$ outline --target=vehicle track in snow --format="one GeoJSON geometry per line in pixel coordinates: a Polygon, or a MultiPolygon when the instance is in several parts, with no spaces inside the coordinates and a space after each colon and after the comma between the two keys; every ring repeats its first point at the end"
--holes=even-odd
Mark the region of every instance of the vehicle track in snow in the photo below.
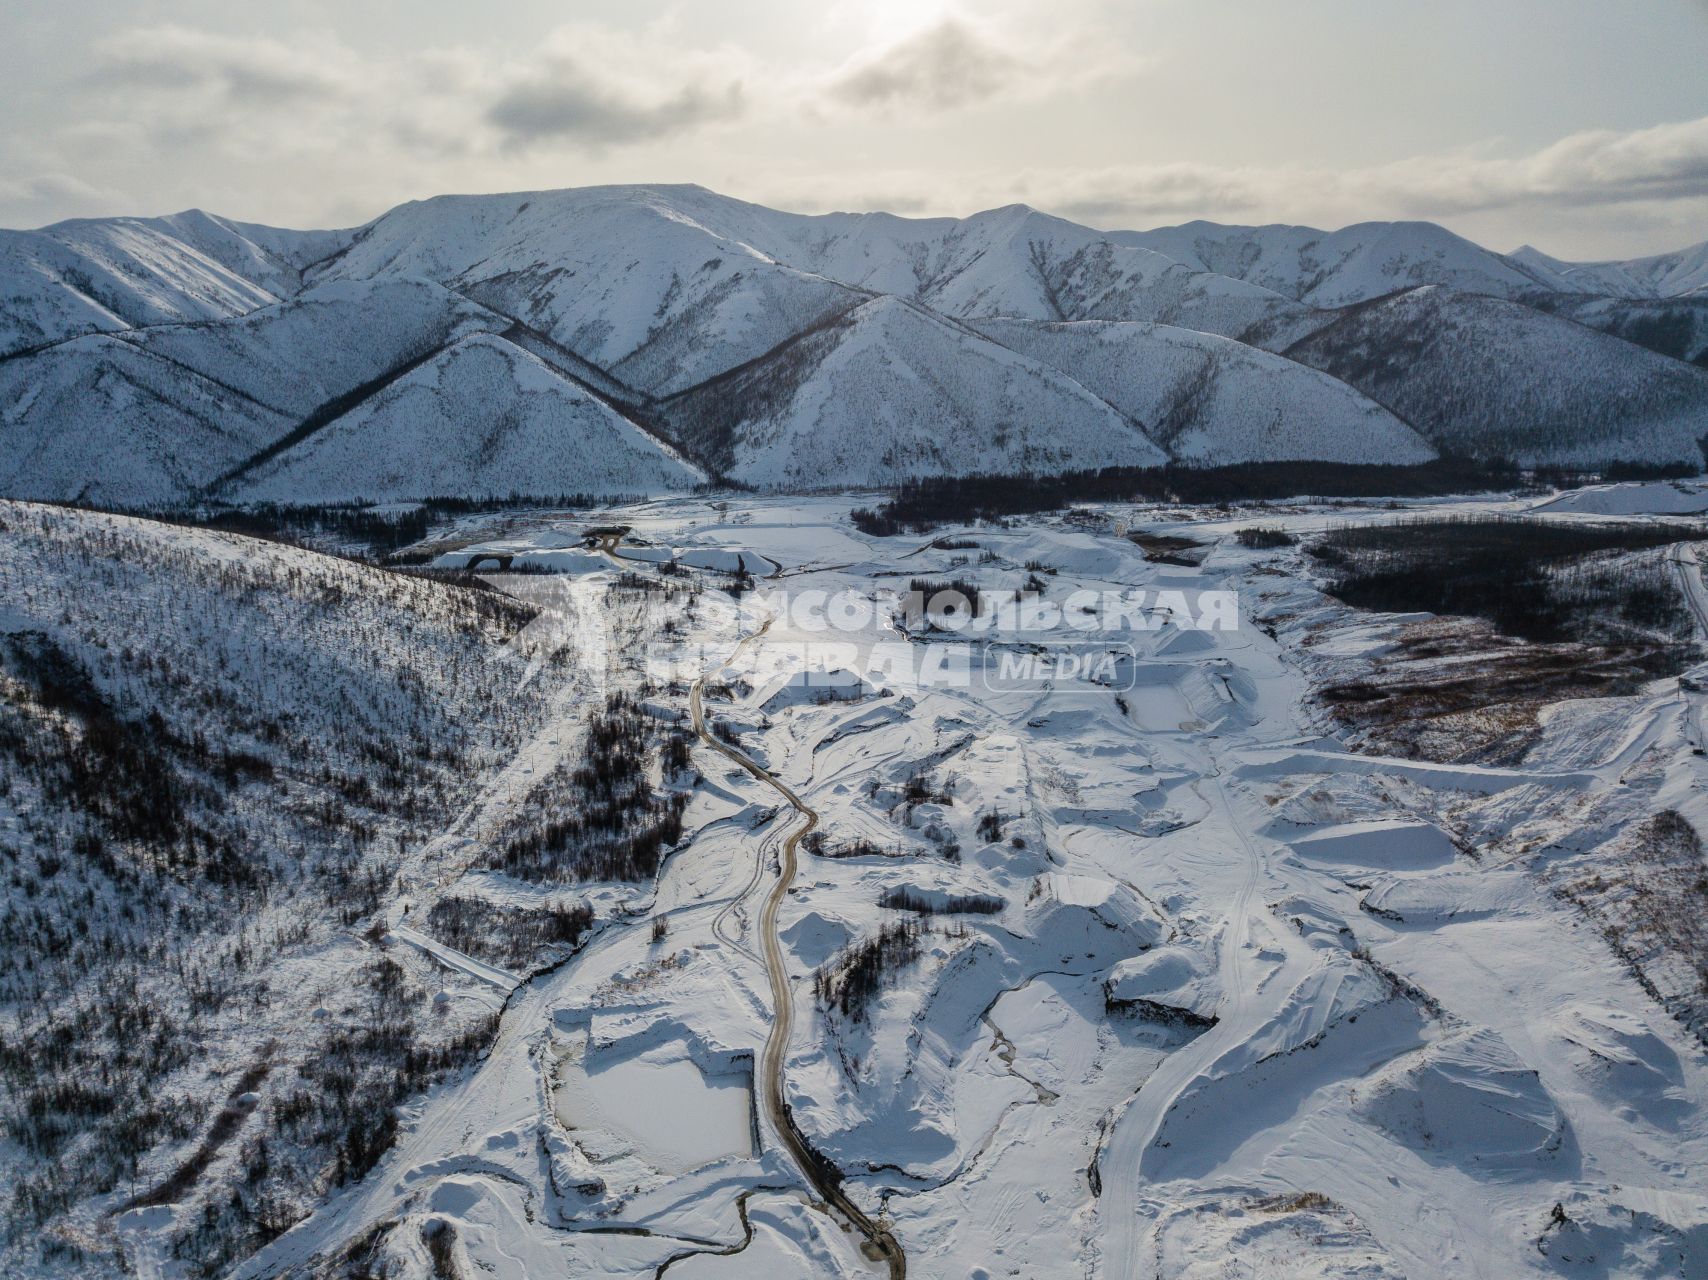
{"type": "Polygon", "coordinates": [[[1221,938],[1219,974],[1226,1001],[1215,1026],[1165,1058],[1114,1120],[1095,1160],[1104,1185],[1099,1200],[1108,1223],[1103,1276],[1137,1276],[1143,1187],[1149,1182],[1168,1180],[1159,1165],[1156,1144],[1168,1116],[1183,1094],[1227,1053],[1235,1049],[1271,1016],[1286,990],[1286,983],[1269,984],[1269,995],[1260,995],[1250,973],[1250,942],[1258,887],[1266,861],[1240,826],[1217,771],[1202,777],[1212,808],[1238,840],[1245,865],[1237,888],[1229,902],[1221,938]]]}
{"type": "MultiPolygon", "coordinates": [[[[779,909],[794,880],[799,842],[819,825],[820,815],[780,779],[737,748],[715,737],[706,726],[701,689],[709,672],[702,672],[689,690],[693,730],[700,741],[776,792],[804,821],[784,838],[779,851],[779,877],[763,903],[760,919],[760,939],[773,999],[773,1023],[762,1053],[756,1084],[772,1127],[810,1184],[831,1207],[865,1238],[869,1255],[886,1263],[891,1280],[905,1280],[906,1256],[891,1231],[860,1209],[843,1190],[841,1172],[813,1148],[796,1124],[785,1099],[784,1072],[793,1021],[793,995],[777,927],[779,909]]],[[[734,662],[747,646],[760,640],[769,628],[769,619],[758,631],[744,639],[728,661],[734,662]]],[[[766,860],[764,843],[757,854],[756,884],[766,860]]]]}
{"type": "Polygon", "coordinates": [[[1694,544],[1686,544],[1675,548],[1673,554],[1667,558],[1678,570],[1685,599],[1692,612],[1699,636],[1708,641],[1708,589],[1704,586],[1701,569],[1701,559],[1694,544]]]}

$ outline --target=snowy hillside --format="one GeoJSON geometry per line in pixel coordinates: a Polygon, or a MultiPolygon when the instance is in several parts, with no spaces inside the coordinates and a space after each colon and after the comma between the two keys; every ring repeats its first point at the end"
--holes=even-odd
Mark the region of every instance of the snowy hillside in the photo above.
{"type": "Polygon", "coordinates": [[[1149,247],[1192,267],[1244,280],[1316,307],[1339,307],[1423,283],[1510,297],[1537,286],[1535,280],[1505,259],[1433,224],[1417,222],[1363,223],[1330,233],[1306,227],[1284,226],[1242,227],[1197,222],[1145,232],[1119,232],[1112,235],[1118,242],[1149,247]]]}
{"type": "Polygon", "coordinates": [[[994,340],[1065,372],[1148,430],[1153,439],[1176,458],[1210,464],[1299,458],[1409,463],[1434,457],[1436,451],[1394,415],[1345,384],[1305,366],[1231,340],[1170,326],[1104,322],[1052,324],[1004,320],[979,322],[978,329],[994,340]]]}
{"type": "Polygon", "coordinates": [[[1114,319],[1163,321],[1235,337],[1258,322],[1301,311],[1270,291],[1190,267],[1148,249],[1120,245],[1098,232],[1017,204],[961,219],[904,220],[881,214],[796,217],[769,229],[774,252],[808,269],[870,290],[911,298],[945,314],[965,318],[1012,316],[1042,320],[1114,319]]]}
{"type": "Polygon", "coordinates": [[[300,264],[332,250],[345,233],[288,231],[233,223],[194,210],[166,217],[74,220],[31,232],[0,231],[0,355],[82,333],[181,321],[219,319],[243,314],[289,295],[300,286],[300,264]]]}
{"type": "MultiPolygon", "coordinates": [[[[1565,264],[1529,249],[1505,258],[1428,223],[1367,223],[1330,233],[1297,227],[1187,226],[1106,234],[1017,204],[957,219],[779,212],[691,186],[652,185],[436,198],[403,205],[354,231],[290,232],[201,214],[72,221],[33,232],[0,232],[1,483],[9,494],[131,503],[184,502],[235,468],[270,460],[391,393],[392,384],[466,336],[489,332],[539,362],[566,404],[580,386],[646,432],[670,427],[692,466],[768,486],[837,486],[988,467],[1069,470],[1157,456],[1126,427],[1112,433],[1086,424],[1108,413],[1066,385],[1075,377],[1180,460],[1335,456],[1354,437],[1386,459],[1415,456],[1418,445],[1358,398],[1325,382],[1323,373],[1369,393],[1351,361],[1294,357],[1342,342],[1356,325],[1338,311],[1424,284],[1524,305],[1483,336],[1520,335],[1510,360],[1478,344],[1465,364],[1411,378],[1428,400],[1433,378],[1450,380],[1459,448],[1505,449],[1472,439],[1482,423],[1540,414],[1578,441],[1570,456],[1591,465],[1649,432],[1664,387],[1690,387],[1639,347],[1688,363],[1708,359],[1708,313],[1698,303],[1708,247],[1619,264],[1565,264]],[[1572,359],[1583,342],[1543,311],[1623,339],[1590,345],[1596,375],[1563,368],[1554,388],[1513,397],[1514,377],[1546,381],[1554,358],[1572,359]],[[1170,334],[1115,352],[1138,329],[989,327],[980,338],[958,326],[1012,320],[1054,325],[1096,322],[1170,326],[1170,334]],[[820,377],[797,398],[796,382],[848,334],[875,354],[833,362],[835,392],[820,377]],[[1067,378],[1045,378],[993,350],[1008,339],[1067,378]],[[1598,384],[1643,388],[1635,417],[1598,384]],[[920,350],[879,335],[914,327],[920,350]],[[734,388],[763,392],[766,404],[736,405],[734,388]],[[115,333],[123,343],[66,340],[93,332],[115,333]],[[853,444],[877,423],[881,448],[853,444]]],[[[542,405],[480,361],[450,360],[433,367],[434,388],[493,444],[542,405]]],[[[583,487],[646,492],[690,474],[651,448],[609,445],[583,487]]],[[[386,493],[472,483],[475,472],[405,453],[363,479],[386,493]]],[[[1399,369],[1416,335],[1368,326],[1359,350],[1399,369]]],[[[1642,452],[1675,458],[1695,401],[1684,390],[1665,445],[1642,452]]],[[[450,429],[440,424],[392,439],[399,449],[450,429]]],[[[1411,422],[1401,393],[1381,403],[1411,422]]]]}
{"type": "Polygon", "coordinates": [[[1034,471],[1160,462],[1166,456],[1138,427],[1072,379],[911,303],[883,297],[746,368],[668,402],[663,413],[678,444],[744,483],[767,487],[802,488],[885,483],[907,475],[1034,471]]]}
{"type": "Polygon", "coordinates": [[[304,502],[385,501],[446,495],[493,498],[617,492],[642,493],[691,487],[705,476],[589,392],[557,375],[532,355],[491,334],[477,334],[457,342],[291,448],[235,478],[222,492],[242,501],[304,502]]]}
{"type": "Polygon", "coordinates": [[[1531,305],[1688,363],[1708,367],[1708,294],[1662,299],[1611,297],[1588,297],[1570,294],[1553,294],[1529,299],[1531,305]]]}
{"type": "Polygon", "coordinates": [[[1589,464],[1610,459],[1702,465],[1701,439],[1708,430],[1708,373],[1601,333],[1510,302],[1428,286],[1398,296],[1348,309],[1338,321],[1289,349],[1286,354],[1353,385],[1402,416],[1440,450],[1534,462],[1589,464]]]}
{"type": "Polygon", "coordinates": [[[121,1253],[179,1276],[215,1276],[379,1157],[397,1104],[469,1063],[488,1039],[495,1000],[431,1001],[440,984],[431,961],[383,940],[401,854],[441,834],[544,719],[544,700],[514,696],[527,659],[508,644],[533,611],[497,595],[411,578],[267,542],[116,517],[0,502],[0,858],[7,886],[0,909],[0,1178],[6,1185],[0,1273],[110,1276],[121,1253]],[[127,1237],[139,1224],[161,1236],[157,1258],[127,1237]]]}
{"type": "Polygon", "coordinates": [[[693,187],[615,187],[488,197],[447,197],[402,207],[363,230],[352,250],[327,264],[320,278],[413,275],[439,280],[530,325],[637,388],[660,395],[677,392],[759,355],[874,293],[898,295],[956,317],[1021,316],[1037,319],[1128,319],[1164,321],[1231,335],[1303,310],[1265,289],[1184,267],[1159,253],[1113,244],[1099,233],[1018,205],[959,219],[902,219],[880,214],[795,215],[768,210],[693,187]]]}
{"type": "Polygon", "coordinates": [[[668,393],[780,342],[773,324],[787,318],[798,330],[870,293],[892,294],[958,317],[1014,315],[1037,319],[1105,318],[1163,320],[1234,334],[1279,310],[1297,311],[1270,291],[1186,267],[1157,252],[1115,244],[1101,233],[1017,204],[959,219],[904,219],[885,214],[796,215],[763,208],[689,185],[593,188],[484,197],[449,197],[403,206],[363,229],[351,251],[325,265],[325,276],[415,275],[446,282],[546,332],[578,353],[623,375],[625,360],[650,376],[629,376],[634,385],[668,393]],[[677,344],[686,317],[709,349],[653,369],[677,344]]]}
{"type": "Polygon", "coordinates": [[[385,284],[334,283],[227,322],[161,325],[70,340],[0,363],[0,489],[14,496],[131,505],[181,502],[286,435],[314,411],[426,356],[463,333],[506,328],[506,320],[424,281],[385,284]]]}
{"type": "Polygon", "coordinates": [[[160,326],[126,336],[142,349],[208,377],[296,420],[468,334],[504,331],[509,321],[437,285],[421,281],[382,282],[335,282],[310,288],[285,301],[223,324],[160,326]]]}
{"type": "Polygon", "coordinates": [[[679,390],[762,354],[791,336],[861,301],[862,293],[771,259],[751,245],[703,224],[678,207],[675,188],[588,188],[510,196],[444,197],[402,206],[364,228],[349,251],[328,264],[315,278],[421,277],[439,281],[502,313],[521,320],[633,386],[658,394],[679,390]]]}
{"type": "Polygon", "coordinates": [[[1679,298],[1708,288],[1708,243],[1674,253],[1624,261],[1572,264],[1527,246],[1509,255],[1489,251],[1435,224],[1423,222],[1370,222],[1331,232],[1296,226],[1230,226],[1200,221],[1148,231],[1110,233],[1115,242],[1151,248],[1193,268],[1249,281],[1294,299],[1321,307],[1335,307],[1373,299],[1398,290],[1428,283],[1520,301],[1537,292],[1633,298],[1679,298]]]}
{"type": "Polygon", "coordinates": [[[106,505],[142,506],[182,500],[290,429],[292,418],[246,397],[240,391],[111,335],[93,334],[64,342],[27,357],[0,362],[0,493],[19,497],[82,501],[106,505]]]}
{"type": "Polygon", "coordinates": [[[1573,263],[1554,258],[1527,245],[1512,255],[1511,261],[1534,274],[1547,287],[1560,291],[1633,298],[1655,297],[1677,298],[1708,294],[1708,241],[1677,252],[1623,261],[1573,263]]]}

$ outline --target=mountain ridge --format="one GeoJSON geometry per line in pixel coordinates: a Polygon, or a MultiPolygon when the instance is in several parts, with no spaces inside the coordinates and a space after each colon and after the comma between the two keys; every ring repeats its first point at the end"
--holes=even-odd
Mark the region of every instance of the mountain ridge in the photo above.
{"type": "MultiPolygon", "coordinates": [[[[77,219],[29,232],[0,232],[0,369],[10,395],[0,415],[0,490],[39,498],[121,493],[140,504],[181,502],[291,454],[472,334],[494,335],[565,385],[546,399],[572,419],[584,393],[665,452],[685,448],[689,471],[652,458],[633,479],[600,473],[620,493],[720,476],[773,487],[835,487],[982,469],[1078,469],[1163,455],[1182,462],[1336,459],[1346,448],[1415,461],[1426,437],[1480,454],[1529,458],[1537,438],[1568,423],[1575,460],[1676,462],[1685,436],[1708,436],[1708,300],[1708,245],[1617,263],[1567,263],[1531,249],[1499,255],[1430,222],[1359,223],[1339,230],[1194,222],[1146,231],[1098,231],[1017,203],[960,218],[778,211],[687,184],[611,186],[411,200],[354,229],[296,232],[189,210],[157,218],[77,219]],[[1458,388],[1458,425],[1411,432],[1450,370],[1404,368],[1403,351],[1445,339],[1454,326],[1470,326],[1464,357],[1482,382],[1458,388]],[[1613,385],[1669,388],[1665,443],[1647,438],[1644,418],[1556,363],[1581,347],[1613,385]],[[1406,309],[1422,330],[1381,329],[1385,352],[1349,316],[1420,288],[1443,295],[1406,309]],[[1549,384],[1554,427],[1476,410],[1475,404],[1531,404],[1549,384]],[[729,388],[765,389],[771,407],[730,403],[729,388]],[[1378,395],[1355,374],[1374,359],[1384,369],[1378,395]],[[886,443],[864,456],[850,444],[865,430],[886,443]],[[1504,360],[1481,366],[1470,353],[1494,344],[1504,360]],[[833,356],[834,395],[813,380],[833,356]]],[[[449,390],[471,438],[518,405],[449,390]]],[[[422,458],[419,465],[455,489],[485,483],[422,458]]],[[[519,384],[488,377],[493,395],[520,397],[519,384]]]]}

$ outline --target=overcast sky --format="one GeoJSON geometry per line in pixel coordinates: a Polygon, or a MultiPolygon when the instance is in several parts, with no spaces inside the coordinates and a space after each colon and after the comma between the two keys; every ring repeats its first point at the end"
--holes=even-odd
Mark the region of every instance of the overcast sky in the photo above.
{"type": "Polygon", "coordinates": [[[34,226],[73,215],[169,212],[188,207],[289,226],[352,225],[405,200],[449,191],[480,192],[637,181],[690,182],[781,208],[963,214],[1016,200],[1102,227],[1150,227],[1196,218],[1337,226],[1370,218],[1429,217],[1502,251],[1527,242],[1562,256],[1630,256],[1708,240],[1708,0],[860,0],[581,1],[359,0],[0,0],[0,226],[34,226]]]}

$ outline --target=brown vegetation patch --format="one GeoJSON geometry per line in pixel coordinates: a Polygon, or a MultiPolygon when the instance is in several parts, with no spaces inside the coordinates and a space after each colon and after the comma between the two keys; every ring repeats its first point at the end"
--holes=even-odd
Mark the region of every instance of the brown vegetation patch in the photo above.
{"type": "Polygon", "coordinates": [[[1653,997],[1702,1040],[1708,1044],[1708,872],[1701,836],[1683,816],[1671,809],[1659,812],[1620,840],[1615,872],[1576,869],[1555,879],[1553,888],[1600,924],[1603,935],[1653,997]]]}
{"type": "Polygon", "coordinates": [[[1671,668],[1667,651],[1640,645],[1541,644],[1509,639],[1481,620],[1436,617],[1404,625],[1394,652],[1384,656],[1366,676],[1326,686],[1318,694],[1336,720],[1362,734],[1367,745],[1383,752],[1445,762],[1519,763],[1540,732],[1537,715],[1546,705],[1566,699],[1628,695],[1671,668]]]}

